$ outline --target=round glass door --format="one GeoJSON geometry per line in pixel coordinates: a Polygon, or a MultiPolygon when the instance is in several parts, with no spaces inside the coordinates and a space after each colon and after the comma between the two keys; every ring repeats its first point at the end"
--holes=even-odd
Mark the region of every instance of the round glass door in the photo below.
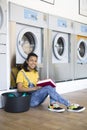
{"type": "Polygon", "coordinates": [[[1,6],[0,7],[0,29],[3,23],[3,14],[1,6]]]}
{"type": "Polygon", "coordinates": [[[35,49],[36,43],[35,45],[36,42],[34,34],[30,32],[25,32],[25,33],[19,36],[19,40],[17,46],[18,50],[20,54],[23,58],[26,58],[28,54],[34,51],[35,49]]]}
{"type": "Polygon", "coordinates": [[[60,37],[56,37],[54,40],[53,47],[53,52],[56,58],[60,60],[63,58],[64,53],[65,49],[64,51],[65,47],[65,41],[63,37],[61,35],[60,37]]]}
{"type": "Polygon", "coordinates": [[[87,57],[87,48],[86,50],[87,47],[86,42],[84,40],[80,40],[82,41],[79,41],[77,49],[77,53],[80,60],[84,61],[87,57]]]}

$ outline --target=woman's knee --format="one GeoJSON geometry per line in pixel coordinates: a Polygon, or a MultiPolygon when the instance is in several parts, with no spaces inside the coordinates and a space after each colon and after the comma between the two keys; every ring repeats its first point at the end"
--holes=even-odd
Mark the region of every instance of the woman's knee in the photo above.
{"type": "Polygon", "coordinates": [[[45,88],[49,90],[54,91],[55,89],[51,86],[50,85],[45,87],[45,88]]]}

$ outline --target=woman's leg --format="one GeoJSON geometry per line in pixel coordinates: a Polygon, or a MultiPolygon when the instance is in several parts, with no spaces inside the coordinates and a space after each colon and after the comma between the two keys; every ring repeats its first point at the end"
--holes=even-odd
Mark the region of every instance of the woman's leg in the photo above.
{"type": "Polygon", "coordinates": [[[70,104],[69,101],[68,101],[61,96],[59,96],[61,95],[57,93],[55,89],[50,86],[46,86],[42,88],[33,93],[32,94],[31,99],[30,106],[35,107],[33,106],[38,106],[40,104],[46,99],[47,95],[49,95],[51,100],[51,104],[53,102],[58,102],[67,106],[71,105],[70,104]]]}
{"type": "Polygon", "coordinates": [[[32,93],[31,97],[30,106],[33,107],[39,106],[40,104],[44,102],[44,101],[48,95],[48,92],[47,91],[43,91],[45,90],[41,88],[41,89],[38,90],[32,93]]]}

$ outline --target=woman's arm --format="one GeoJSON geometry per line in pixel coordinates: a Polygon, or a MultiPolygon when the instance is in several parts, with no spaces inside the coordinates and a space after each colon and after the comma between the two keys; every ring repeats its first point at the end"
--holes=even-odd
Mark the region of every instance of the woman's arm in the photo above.
{"type": "Polygon", "coordinates": [[[17,83],[17,87],[19,92],[28,92],[37,90],[41,88],[42,87],[38,87],[28,88],[30,87],[26,88],[22,86],[24,85],[20,82],[21,83],[17,83]]]}

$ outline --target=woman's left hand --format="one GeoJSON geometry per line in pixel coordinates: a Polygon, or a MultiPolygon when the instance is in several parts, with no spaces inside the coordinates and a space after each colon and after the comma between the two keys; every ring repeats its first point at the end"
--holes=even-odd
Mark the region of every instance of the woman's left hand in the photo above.
{"type": "Polygon", "coordinates": [[[32,88],[35,90],[37,90],[43,88],[41,86],[37,86],[32,88]]]}

